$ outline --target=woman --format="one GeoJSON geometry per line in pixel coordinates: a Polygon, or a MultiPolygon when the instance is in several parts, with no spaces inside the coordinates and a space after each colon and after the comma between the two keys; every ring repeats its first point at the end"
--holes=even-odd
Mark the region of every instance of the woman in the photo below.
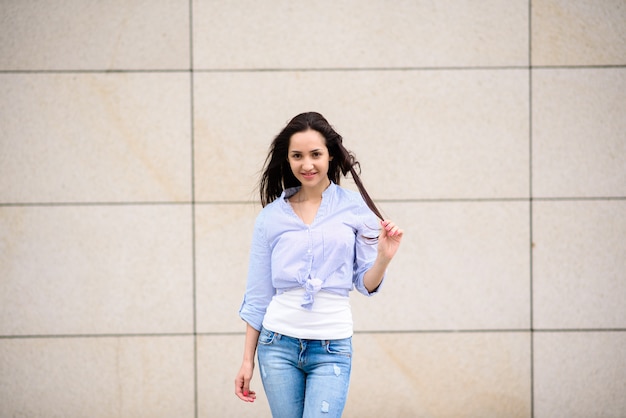
{"type": "Polygon", "coordinates": [[[239,316],[247,323],[243,362],[235,381],[235,394],[244,401],[253,402],[257,396],[249,387],[254,367],[254,357],[257,350],[262,382],[274,417],[340,417],[346,401],[351,367],[352,316],[347,293],[354,288],[368,296],[376,293],[384,278],[386,269],[398,249],[404,233],[392,221],[384,220],[365,190],[358,176],[359,163],[342,144],[342,138],[319,113],[309,112],[295,116],[272,142],[260,183],[260,195],[263,208],[256,220],[251,247],[247,285],[239,316]],[[339,187],[340,178],[350,172],[361,194],[339,187]]]}

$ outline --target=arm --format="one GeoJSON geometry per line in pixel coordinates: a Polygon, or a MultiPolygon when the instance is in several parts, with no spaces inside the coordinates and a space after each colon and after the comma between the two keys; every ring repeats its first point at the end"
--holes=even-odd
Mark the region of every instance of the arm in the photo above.
{"type": "Polygon", "coordinates": [[[249,385],[253,375],[254,365],[255,365],[254,360],[258,340],[260,332],[253,328],[251,325],[247,324],[244,348],[244,354],[242,364],[240,370],[235,379],[235,394],[242,400],[246,402],[253,402],[256,398],[256,393],[250,390],[249,385]]]}
{"type": "Polygon", "coordinates": [[[378,247],[376,260],[370,269],[363,275],[363,283],[365,287],[370,293],[376,290],[382,281],[386,270],[389,264],[395,255],[403,237],[403,231],[396,225],[388,219],[380,222],[382,228],[378,240],[378,247]]]}
{"type": "Polygon", "coordinates": [[[243,321],[249,324],[255,329],[260,330],[262,325],[262,321],[267,307],[275,293],[271,277],[271,255],[272,251],[265,235],[265,217],[262,211],[256,219],[250,249],[247,278],[246,283],[246,288],[242,304],[239,311],[239,315],[243,321]]]}
{"type": "Polygon", "coordinates": [[[263,319],[267,306],[275,292],[271,280],[271,251],[266,240],[264,230],[264,218],[263,213],[256,218],[251,247],[245,297],[239,312],[240,316],[246,323],[246,332],[242,365],[235,379],[235,394],[242,400],[246,402],[254,402],[257,394],[249,388],[254,369],[254,359],[263,319]]]}

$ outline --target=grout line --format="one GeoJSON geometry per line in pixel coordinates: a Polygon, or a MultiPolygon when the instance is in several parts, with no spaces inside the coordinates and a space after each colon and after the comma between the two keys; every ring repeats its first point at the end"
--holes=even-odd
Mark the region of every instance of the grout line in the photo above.
{"type": "MultiPolygon", "coordinates": [[[[626,328],[574,328],[570,329],[556,328],[536,328],[532,329],[526,328],[516,329],[512,328],[510,329],[464,329],[450,330],[442,329],[420,330],[366,330],[354,331],[354,334],[365,335],[414,334],[482,334],[528,333],[535,334],[540,333],[544,334],[553,333],[569,334],[580,333],[626,333],[626,328]]],[[[56,339],[77,339],[122,338],[154,338],[191,337],[196,338],[200,336],[204,337],[219,336],[244,336],[245,332],[237,331],[232,332],[191,332],[169,333],[120,333],[86,334],[47,334],[15,335],[0,335],[0,340],[56,339]]]]}
{"type": "Polygon", "coordinates": [[[626,200],[626,197],[619,196],[593,197],[539,197],[533,196],[531,200],[535,202],[538,201],[550,202],[548,201],[603,201],[622,200],[626,200]]]}
{"type": "Polygon", "coordinates": [[[442,329],[420,330],[371,330],[355,331],[354,334],[463,334],[486,333],[531,333],[531,335],[538,332],[543,333],[583,333],[600,332],[613,333],[626,332],[626,328],[574,328],[570,329],[552,328],[514,328],[508,329],[505,328],[501,329],[464,329],[450,330],[442,329]]]}
{"type": "MultiPolygon", "coordinates": [[[[152,206],[185,205],[197,206],[200,205],[250,205],[261,204],[257,201],[239,201],[235,200],[229,201],[197,201],[194,196],[191,201],[164,201],[142,202],[138,201],[116,202],[24,202],[0,203],[0,208],[5,207],[78,207],[101,206],[152,206]]],[[[504,197],[500,198],[445,198],[401,199],[374,199],[379,203],[482,203],[495,202],[557,202],[561,201],[566,202],[589,201],[622,201],[626,200],[626,196],[599,196],[595,197],[530,197],[508,198],[504,197]]]]}
{"type": "Polygon", "coordinates": [[[557,328],[534,328],[532,333],[582,333],[601,332],[605,332],[609,333],[614,332],[626,332],[626,328],[603,328],[599,329],[595,328],[573,328],[569,329],[557,328]]]}
{"type": "Polygon", "coordinates": [[[298,72],[379,72],[398,72],[441,71],[473,71],[496,70],[525,70],[527,66],[518,66],[514,65],[508,66],[452,66],[430,67],[414,67],[410,66],[400,67],[329,67],[307,68],[302,67],[270,68],[227,68],[199,69],[196,71],[204,73],[275,73],[298,72]]]}
{"type": "Polygon", "coordinates": [[[355,331],[354,334],[456,334],[505,333],[531,333],[531,334],[539,332],[544,333],[580,333],[603,332],[610,333],[614,332],[618,333],[622,332],[626,332],[626,328],[584,328],[574,329],[544,328],[540,329],[534,328],[513,328],[509,329],[503,328],[501,329],[462,329],[452,330],[448,329],[414,330],[369,330],[355,331]]]}
{"type": "MultiPolygon", "coordinates": [[[[531,197],[507,198],[508,197],[494,198],[444,198],[390,199],[375,199],[376,202],[387,203],[458,203],[504,202],[527,202],[531,201],[535,202],[540,201],[546,202],[559,201],[617,201],[626,200],[626,197],[619,196],[593,197],[537,197],[533,196],[531,197]]],[[[212,204],[219,202],[211,202],[212,204]]],[[[532,189],[530,191],[532,194],[532,189]]]]}
{"type": "MultiPolygon", "coordinates": [[[[332,72],[395,72],[440,71],[467,71],[512,70],[527,70],[529,66],[517,65],[503,66],[452,66],[430,67],[348,67],[292,68],[217,68],[193,69],[197,73],[276,73],[299,72],[317,72],[321,73],[332,72]]],[[[176,73],[188,73],[190,69],[87,69],[83,70],[61,69],[5,70],[0,70],[0,74],[112,74],[157,73],[169,74],[176,73]]],[[[566,69],[570,70],[583,69],[624,69],[626,65],[615,64],[613,65],[538,65],[531,68],[538,70],[566,69]]]]}
{"type": "Polygon", "coordinates": [[[194,203],[191,201],[162,201],[142,202],[138,201],[114,202],[107,202],[101,201],[103,202],[24,202],[0,203],[0,207],[62,207],[66,206],[75,207],[102,206],[162,206],[185,205],[190,205],[194,203]]]}
{"type": "Polygon", "coordinates": [[[0,70],[0,74],[30,74],[35,75],[39,74],[43,75],[50,74],[134,74],[151,73],[156,74],[160,73],[169,74],[173,73],[184,74],[188,73],[189,69],[179,69],[86,69],[82,70],[62,69],[42,69],[20,70],[0,70]]]}
{"type": "Polygon", "coordinates": [[[533,65],[532,68],[534,70],[552,70],[556,69],[558,70],[565,69],[569,70],[584,69],[621,69],[626,68],[626,65],[614,64],[615,65],[608,64],[606,65],[533,65]]]}
{"type": "MultiPolygon", "coordinates": [[[[501,66],[451,66],[429,67],[416,67],[412,66],[400,67],[343,67],[295,68],[231,68],[197,69],[196,72],[207,73],[268,73],[272,72],[276,73],[295,72],[399,72],[462,71],[518,70],[528,70],[528,65],[503,65],[501,66]]],[[[626,68],[626,65],[618,64],[613,65],[549,65],[535,66],[532,68],[541,70],[562,69],[615,69],[626,68]]]]}
{"type": "Polygon", "coordinates": [[[196,206],[195,183],[195,115],[194,75],[193,14],[193,0],[189,0],[188,4],[189,8],[189,56],[190,120],[191,174],[191,198],[192,248],[192,291],[193,295],[192,300],[193,322],[193,343],[194,373],[193,377],[194,399],[194,417],[198,418],[198,344],[197,321],[197,264],[196,233],[196,206]]]}
{"type": "Polygon", "coordinates": [[[535,391],[534,386],[535,381],[534,370],[534,298],[534,276],[533,272],[534,268],[533,241],[534,241],[533,228],[533,138],[533,94],[532,96],[533,84],[532,39],[532,0],[528,0],[528,91],[529,145],[528,151],[529,153],[529,165],[528,169],[529,181],[529,259],[530,266],[529,271],[529,305],[530,341],[530,356],[529,360],[530,364],[530,417],[534,418],[535,391]]]}
{"type": "Polygon", "coordinates": [[[0,340],[34,339],[78,339],[82,338],[86,339],[97,338],[146,338],[158,337],[162,338],[175,337],[190,337],[194,335],[192,332],[182,332],[180,333],[114,333],[92,334],[46,334],[12,335],[0,335],[0,340]]]}

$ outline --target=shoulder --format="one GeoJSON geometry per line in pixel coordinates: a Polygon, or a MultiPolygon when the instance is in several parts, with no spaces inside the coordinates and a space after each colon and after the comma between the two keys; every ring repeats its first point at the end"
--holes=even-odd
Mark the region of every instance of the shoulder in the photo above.
{"type": "Polygon", "coordinates": [[[263,221],[269,217],[275,216],[281,209],[281,200],[284,198],[281,196],[268,204],[260,210],[257,216],[257,221],[263,221]]]}
{"type": "Polygon", "coordinates": [[[335,194],[337,200],[342,204],[358,207],[362,207],[366,206],[365,202],[359,192],[355,191],[336,185],[335,194]]]}
{"type": "Polygon", "coordinates": [[[266,225],[279,224],[283,222],[287,214],[288,203],[285,200],[285,194],[283,191],[283,194],[273,201],[271,202],[261,209],[256,218],[255,223],[257,227],[265,227],[266,225]]]}
{"type": "Polygon", "coordinates": [[[337,186],[336,194],[337,208],[350,213],[353,222],[363,228],[368,229],[375,229],[378,224],[378,218],[367,205],[360,192],[351,190],[337,186]]]}

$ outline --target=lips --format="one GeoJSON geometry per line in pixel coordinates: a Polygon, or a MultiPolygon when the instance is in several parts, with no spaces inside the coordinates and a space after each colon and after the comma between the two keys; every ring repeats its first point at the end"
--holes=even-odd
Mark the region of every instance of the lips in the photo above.
{"type": "Polygon", "coordinates": [[[309,173],[302,173],[302,176],[306,179],[310,179],[314,178],[317,173],[313,172],[309,173]]]}

